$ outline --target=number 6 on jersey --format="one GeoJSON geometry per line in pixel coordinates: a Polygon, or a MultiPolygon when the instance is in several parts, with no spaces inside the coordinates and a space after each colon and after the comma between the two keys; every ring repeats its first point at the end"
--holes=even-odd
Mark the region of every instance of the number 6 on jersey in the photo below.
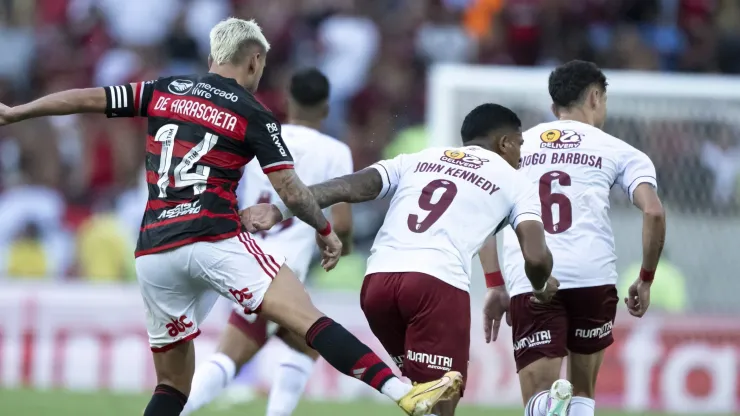
{"type": "Polygon", "coordinates": [[[546,173],[540,177],[539,186],[539,195],[541,203],[543,224],[546,231],[551,234],[558,234],[566,231],[572,226],[572,205],[570,200],[565,194],[552,192],[552,186],[555,181],[561,186],[571,186],[571,177],[566,173],[562,171],[552,171],[546,173]],[[558,207],[558,222],[555,223],[553,217],[553,208],[558,207]]]}

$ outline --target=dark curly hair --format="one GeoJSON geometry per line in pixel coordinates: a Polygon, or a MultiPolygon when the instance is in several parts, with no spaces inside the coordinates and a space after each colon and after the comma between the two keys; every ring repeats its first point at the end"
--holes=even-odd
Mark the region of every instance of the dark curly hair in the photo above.
{"type": "Polygon", "coordinates": [[[599,87],[605,92],[607,85],[606,77],[598,66],[591,62],[574,60],[557,67],[549,76],[549,92],[554,104],[560,107],[566,108],[582,102],[585,97],[584,94],[590,86],[595,85],[599,87]]]}
{"type": "Polygon", "coordinates": [[[497,104],[487,103],[478,106],[467,115],[464,120],[461,129],[461,136],[463,143],[465,143],[485,136],[492,131],[504,128],[515,130],[521,130],[521,122],[517,115],[513,111],[506,107],[497,104]]]}
{"type": "Polygon", "coordinates": [[[291,78],[289,91],[292,98],[298,103],[305,106],[313,106],[325,101],[329,98],[330,90],[329,81],[321,71],[316,68],[308,68],[296,72],[291,78]]]}

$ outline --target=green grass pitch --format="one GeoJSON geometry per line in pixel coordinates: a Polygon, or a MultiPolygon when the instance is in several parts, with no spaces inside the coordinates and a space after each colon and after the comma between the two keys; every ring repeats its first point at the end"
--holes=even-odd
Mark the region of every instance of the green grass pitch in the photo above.
{"type": "MultiPolygon", "coordinates": [[[[122,395],[102,393],[74,393],[59,391],[0,390],[0,415],[35,416],[47,415],[52,416],[140,416],[148,400],[147,395],[122,395]]],[[[368,402],[330,403],[302,402],[294,416],[323,416],[340,415],[363,416],[393,415],[402,416],[402,412],[393,406],[386,406],[368,402]]],[[[197,416],[261,416],[265,414],[265,401],[259,400],[224,410],[205,410],[197,413],[197,416]]],[[[457,416],[521,416],[524,410],[472,407],[463,407],[457,412],[457,416]]],[[[628,413],[597,410],[597,416],[666,416],[666,414],[652,413],[628,413]]]]}

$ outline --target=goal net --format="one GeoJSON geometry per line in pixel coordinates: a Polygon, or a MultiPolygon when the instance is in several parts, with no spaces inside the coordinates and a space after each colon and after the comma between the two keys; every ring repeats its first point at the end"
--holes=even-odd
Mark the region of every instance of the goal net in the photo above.
{"type": "MultiPolygon", "coordinates": [[[[662,74],[608,71],[608,118],[605,130],[644,151],[653,161],[658,172],[659,191],[667,210],[668,228],[662,271],[671,284],[666,299],[654,299],[655,303],[665,302],[666,308],[685,313],[735,313],[740,311],[737,295],[740,291],[738,240],[740,236],[739,202],[740,188],[740,78],[713,76],[662,74]]],[[[459,145],[459,131],[464,115],[483,102],[494,102],[511,108],[520,116],[526,129],[538,123],[553,120],[547,86],[550,69],[472,66],[462,65],[440,65],[431,70],[429,81],[428,124],[429,144],[433,146],[459,145]]],[[[637,277],[630,272],[641,261],[641,217],[625,197],[615,190],[611,218],[616,240],[620,278],[632,280],[637,277]]]]}

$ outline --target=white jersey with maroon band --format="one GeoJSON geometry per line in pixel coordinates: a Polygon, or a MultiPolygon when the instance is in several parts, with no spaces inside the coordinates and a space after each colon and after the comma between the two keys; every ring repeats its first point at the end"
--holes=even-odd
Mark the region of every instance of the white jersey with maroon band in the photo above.
{"type": "Polygon", "coordinates": [[[384,197],[394,192],[385,220],[374,242],[368,262],[367,274],[383,272],[419,272],[434,276],[459,289],[469,291],[472,257],[476,255],[487,237],[510,223],[514,226],[525,220],[540,220],[540,206],[535,187],[526,178],[495,153],[476,146],[459,148],[432,148],[417,153],[401,155],[393,159],[379,162],[371,166],[379,172],[383,180],[383,189],[378,197],[384,197]]]}
{"type": "MultiPolygon", "coordinates": [[[[533,184],[538,184],[547,243],[553,254],[554,264],[552,275],[560,281],[560,289],[598,286],[617,283],[615,244],[608,214],[610,189],[617,184],[632,200],[634,189],[643,182],[657,187],[655,166],[643,152],[593,126],[574,121],[556,121],[538,125],[525,132],[520,169],[533,184]]],[[[510,294],[514,295],[530,292],[532,288],[524,272],[524,262],[516,235],[508,229],[504,234],[503,272],[510,294]]]]}
{"type": "MultiPolygon", "coordinates": [[[[286,124],[282,126],[282,136],[294,159],[296,173],[306,185],[311,185],[352,173],[353,167],[351,151],[347,145],[316,130],[304,126],[286,124]]],[[[312,256],[316,246],[314,229],[296,218],[291,218],[266,231],[253,236],[265,251],[282,254],[286,257],[288,265],[294,270],[301,280],[305,279],[312,256]]],[[[239,191],[239,206],[243,208],[260,203],[270,203],[280,199],[259,164],[251,161],[246,167],[239,191]]]]}

